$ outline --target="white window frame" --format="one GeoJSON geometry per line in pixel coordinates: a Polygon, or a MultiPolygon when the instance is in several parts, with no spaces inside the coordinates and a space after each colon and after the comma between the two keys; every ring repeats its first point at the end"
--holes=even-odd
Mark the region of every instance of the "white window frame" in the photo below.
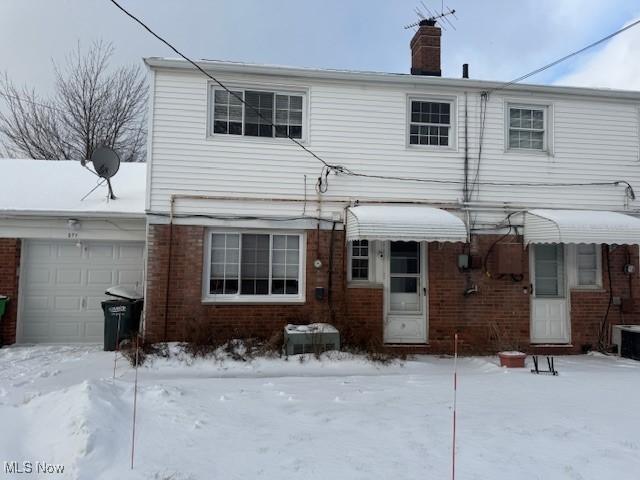
{"type": "Polygon", "coordinates": [[[453,96],[421,95],[413,95],[407,95],[406,108],[406,133],[405,135],[406,147],[410,149],[419,149],[439,151],[457,151],[457,105],[458,101],[457,97],[453,96]],[[416,101],[421,102],[446,103],[450,104],[449,144],[449,146],[410,144],[411,127],[412,121],[411,122],[412,102],[416,101]]]}
{"type": "Polygon", "coordinates": [[[539,155],[544,155],[553,156],[553,104],[549,102],[536,102],[512,100],[505,100],[504,107],[504,146],[505,152],[539,155]],[[509,137],[510,125],[510,108],[523,109],[543,110],[543,125],[544,129],[543,138],[543,148],[541,149],[510,147],[509,137]]]}
{"type": "Polygon", "coordinates": [[[578,245],[574,244],[569,245],[571,284],[571,288],[578,290],[599,290],[603,288],[602,257],[602,248],[600,244],[595,244],[596,264],[596,280],[594,285],[579,285],[578,258],[578,245]]]}
{"type": "MultiPolygon", "coordinates": [[[[306,232],[283,230],[229,229],[207,229],[205,235],[203,260],[202,291],[202,303],[229,304],[283,304],[304,303],[306,298],[306,232]],[[270,235],[269,256],[269,289],[271,289],[272,275],[272,235],[295,235],[299,237],[299,260],[298,295],[282,294],[253,295],[231,294],[213,294],[209,293],[211,269],[211,243],[213,234],[237,234],[241,236],[245,234],[270,235]]],[[[242,241],[240,238],[238,263],[241,270],[242,262],[242,241]]],[[[240,275],[238,291],[240,293],[240,275]]]]}
{"type": "MultiPolygon", "coordinates": [[[[352,262],[353,258],[352,241],[347,242],[347,282],[354,285],[367,285],[374,283],[375,275],[374,269],[375,263],[375,253],[374,253],[376,246],[374,241],[368,240],[368,279],[354,279],[352,276],[352,262]]],[[[359,259],[363,257],[355,257],[359,259]]]]}
{"type": "MultiPolygon", "coordinates": [[[[235,141],[271,142],[280,143],[284,141],[290,141],[288,137],[271,137],[249,136],[244,134],[245,126],[245,108],[244,103],[242,109],[242,134],[238,135],[214,133],[215,95],[215,90],[225,90],[212,81],[207,84],[207,118],[206,135],[208,139],[235,141]]],[[[276,95],[302,96],[302,134],[301,138],[296,140],[305,145],[308,141],[309,122],[308,119],[308,104],[309,90],[305,88],[286,86],[251,84],[247,84],[239,85],[231,84],[226,87],[232,91],[242,91],[244,101],[244,92],[248,91],[272,93],[276,95]]],[[[273,112],[275,125],[275,95],[273,112]]]]}

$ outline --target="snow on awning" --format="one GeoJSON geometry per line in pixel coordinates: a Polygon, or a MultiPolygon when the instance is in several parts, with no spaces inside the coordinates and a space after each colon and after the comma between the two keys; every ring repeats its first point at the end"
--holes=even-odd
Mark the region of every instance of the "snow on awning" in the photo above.
{"type": "Polygon", "coordinates": [[[535,209],[525,212],[524,231],[525,243],[585,243],[608,244],[640,244],[640,219],[616,212],[606,211],[556,210],[535,209]]]}
{"type": "Polygon", "coordinates": [[[465,242],[467,238],[466,226],[460,218],[444,210],[432,207],[419,205],[362,205],[348,208],[347,215],[346,235],[348,241],[359,240],[429,241],[452,242],[465,242]]]}

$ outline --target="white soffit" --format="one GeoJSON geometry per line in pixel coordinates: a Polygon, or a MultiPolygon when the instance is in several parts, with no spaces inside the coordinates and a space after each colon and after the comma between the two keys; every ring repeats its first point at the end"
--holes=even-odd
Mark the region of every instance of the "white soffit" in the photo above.
{"type": "Polygon", "coordinates": [[[525,243],[557,243],[636,244],[640,243],[640,219],[616,212],[606,211],[568,210],[554,210],[534,209],[526,212],[524,226],[525,243]]]}
{"type": "Polygon", "coordinates": [[[432,207],[419,205],[363,205],[348,208],[347,215],[346,235],[348,241],[361,240],[425,241],[456,242],[465,242],[467,238],[467,232],[464,222],[455,215],[444,210],[432,207]]]}

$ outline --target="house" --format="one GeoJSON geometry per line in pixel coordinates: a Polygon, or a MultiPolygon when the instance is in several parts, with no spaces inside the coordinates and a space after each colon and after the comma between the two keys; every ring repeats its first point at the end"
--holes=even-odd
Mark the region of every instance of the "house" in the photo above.
{"type": "Polygon", "coordinates": [[[0,294],[10,296],[7,312],[0,321],[0,344],[47,342],[67,343],[101,341],[103,333],[103,315],[100,302],[105,299],[104,290],[115,283],[142,290],[146,226],[145,212],[146,168],[145,164],[122,164],[112,181],[116,200],[107,200],[107,188],[103,181],[77,161],[53,161],[0,159],[2,186],[0,190],[0,294]]]}
{"type": "Polygon", "coordinates": [[[423,20],[411,43],[412,74],[397,74],[294,68],[213,61],[199,62],[225,89],[181,59],[145,58],[152,75],[151,139],[149,152],[148,249],[145,331],[148,340],[180,340],[203,328],[218,336],[259,335],[267,337],[287,323],[329,322],[339,326],[345,338],[424,352],[450,352],[455,331],[468,352],[512,348],[573,354],[608,342],[610,324],[639,322],[640,279],[638,272],[640,157],[640,92],[501,83],[440,76],[440,28],[423,20]]]}

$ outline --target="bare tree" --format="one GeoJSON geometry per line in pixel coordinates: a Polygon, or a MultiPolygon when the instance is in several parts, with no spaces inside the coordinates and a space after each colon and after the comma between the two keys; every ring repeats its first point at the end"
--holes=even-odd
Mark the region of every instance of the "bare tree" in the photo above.
{"type": "Polygon", "coordinates": [[[0,133],[5,151],[13,156],[26,156],[36,159],[89,159],[94,149],[100,146],[108,146],[115,149],[123,161],[144,161],[146,140],[146,114],[148,87],[140,67],[128,66],[110,69],[109,64],[114,51],[112,44],[99,41],[94,43],[87,52],[83,53],[79,45],[69,57],[63,67],[55,66],[55,90],[50,99],[42,99],[33,89],[16,87],[6,75],[0,79],[0,98],[6,103],[6,109],[0,109],[0,133]]]}

